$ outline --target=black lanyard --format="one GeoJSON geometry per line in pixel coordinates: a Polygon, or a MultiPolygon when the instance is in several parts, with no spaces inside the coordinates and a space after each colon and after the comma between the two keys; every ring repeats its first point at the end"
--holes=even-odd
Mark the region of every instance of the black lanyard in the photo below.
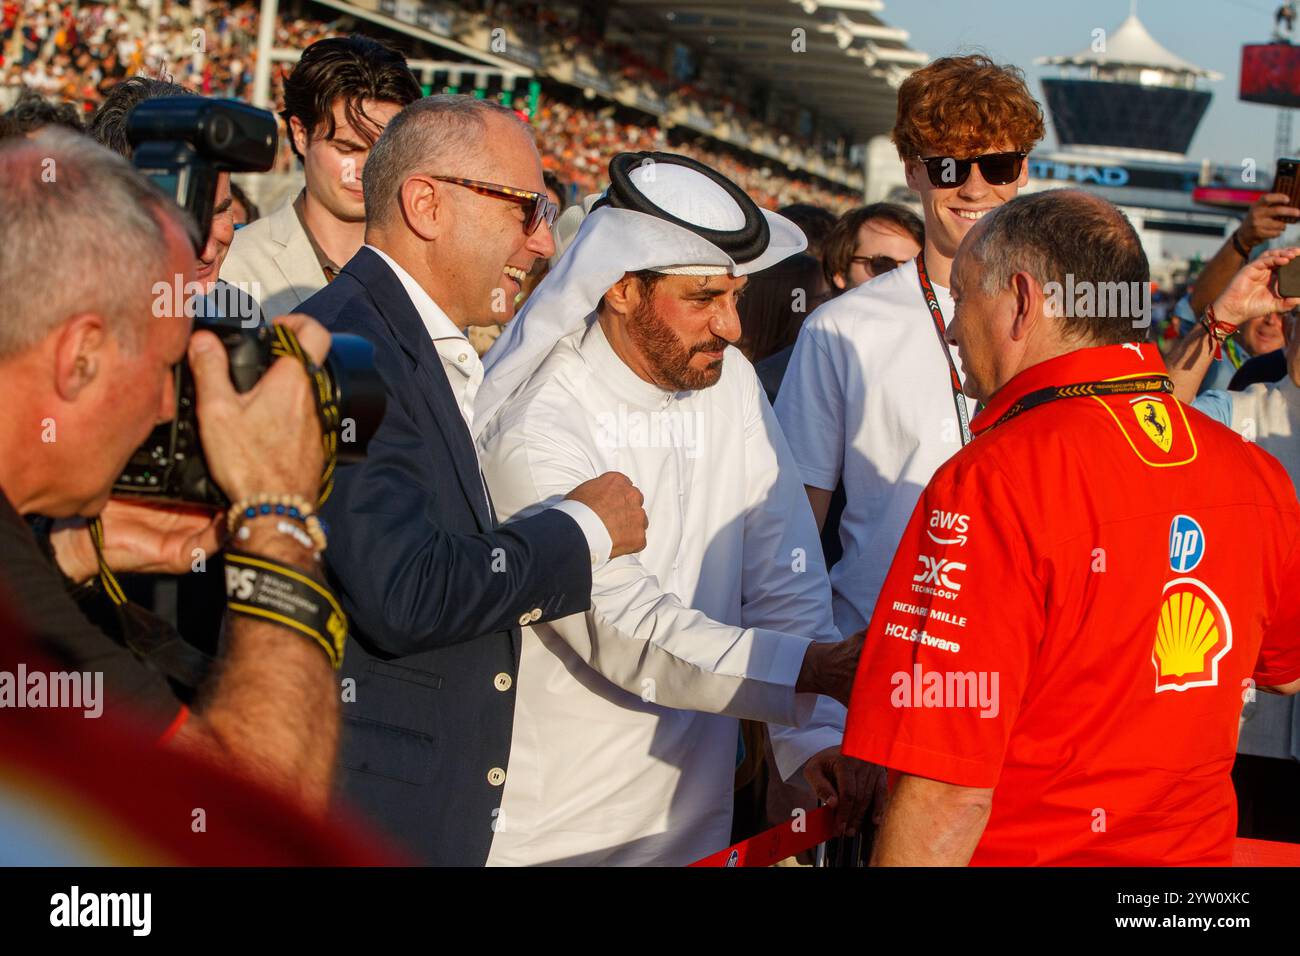
{"type": "Polygon", "coordinates": [[[973,440],[969,422],[969,412],[962,387],[961,381],[946,340],[946,327],[942,312],[924,264],[924,254],[923,249],[916,259],[917,271],[922,293],[931,314],[950,373],[950,381],[961,430],[961,440],[963,446],[973,440]]]}
{"type": "Polygon", "coordinates": [[[1078,383],[1064,386],[1050,386],[1030,392],[1020,398],[990,427],[995,428],[1029,409],[1060,399],[1095,396],[1109,396],[1144,393],[1173,394],[1174,387],[1170,377],[1162,375],[1152,375],[1139,378],[1078,383]]]}

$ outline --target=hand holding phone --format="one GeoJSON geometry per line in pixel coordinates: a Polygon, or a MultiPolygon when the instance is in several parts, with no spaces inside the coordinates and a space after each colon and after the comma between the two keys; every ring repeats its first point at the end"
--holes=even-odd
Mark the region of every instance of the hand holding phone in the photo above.
{"type": "MultiPolygon", "coordinates": [[[[1288,158],[1278,158],[1272,192],[1284,194],[1288,197],[1288,205],[1294,207],[1300,207],[1300,160],[1288,158]]],[[[1282,221],[1289,223],[1300,221],[1300,217],[1294,216],[1275,216],[1282,221]]]]}
{"type": "Polygon", "coordinates": [[[1276,269],[1276,291],[1278,296],[1284,298],[1291,298],[1300,296],[1300,257],[1296,257],[1276,269]]]}
{"type": "Polygon", "coordinates": [[[1291,282],[1300,276],[1293,272],[1286,288],[1282,287],[1282,275],[1285,268],[1300,261],[1300,248],[1290,247],[1264,252],[1237,272],[1227,287],[1213,303],[1216,319],[1237,326],[1254,318],[1274,312],[1283,312],[1300,305],[1300,299],[1295,292],[1288,292],[1291,282]]]}

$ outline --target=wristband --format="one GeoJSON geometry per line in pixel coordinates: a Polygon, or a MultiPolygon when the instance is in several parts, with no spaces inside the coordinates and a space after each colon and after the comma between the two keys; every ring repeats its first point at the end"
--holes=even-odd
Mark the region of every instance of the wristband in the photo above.
{"type": "Polygon", "coordinates": [[[1239,326],[1215,319],[1212,303],[1206,310],[1200,324],[1206,329],[1208,334],[1214,341],[1214,357],[1216,361],[1222,358],[1222,345],[1224,341],[1238,331],[1239,326]]]}
{"type": "Polygon", "coordinates": [[[1233,233],[1231,237],[1231,243],[1234,249],[1244,260],[1249,261],[1250,257],[1250,249],[1245,246],[1241,241],[1239,237],[1239,230],[1233,233]]]}
{"type": "Polygon", "coordinates": [[[347,634],[347,619],[333,594],[325,587],[297,569],[257,556],[238,551],[226,551],[225,558],[227,609],[233,613],[265,620],[287,627],[316,642],[326,654],[335,670],[341,666],[347,634]]]}

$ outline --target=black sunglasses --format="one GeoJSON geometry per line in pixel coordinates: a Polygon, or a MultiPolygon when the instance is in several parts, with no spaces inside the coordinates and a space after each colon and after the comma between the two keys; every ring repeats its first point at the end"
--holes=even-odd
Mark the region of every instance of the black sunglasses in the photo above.
{"type": "Polygon", "coordinates": [[[532,235],[544,221],[548,227],[552,225],[559,212],[559,207],[544,194],[501,185],[457,177],[441,176],[432,176],[433,179],[462,186],[482,194],[516,203],[522,206],[525,214],[524,230],[526,235],[532,235]]]}
{"type": "Polygon", "coordinates": [[[891,257],[881,255],[879,256],[852,256],[849,262],[863,265],[874,277],[893,270],[900,265],[899,261],[891,257]]]}
{"type": "Polygon", "coordinates": [[[920,161],[925,164],[931,184],[937,188],[955,188],[964,184],[969,177],[973,164],[978,164],[983,180],[990,185],[1007,185],[1017,180],[1021,174],[1022,164],[1028,153],[1018,151],[987,154],[972,158],[960,159],[948,156],[922,157],[920,161]]]}

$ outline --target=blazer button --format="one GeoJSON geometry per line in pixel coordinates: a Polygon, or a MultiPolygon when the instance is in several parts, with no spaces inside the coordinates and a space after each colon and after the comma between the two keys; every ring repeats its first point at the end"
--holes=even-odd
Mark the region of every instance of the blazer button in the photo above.
{"type": "Polygon", "coordinates": [[[488,772],[487,777],[489,783],[493,786],[499,786],[504,782],[506,774],[504,770],[494,767],[488,772]]]}
{"type": "Polygon", "coordinates": [[[518,624],[521,626],[526,626],[530,624],[532,620],[531,613],[529,612],[525,612],[518,618],[518,624]]]}
{"type": "Polygon", "coordinates": [[[530,623],[539,620],[542,615],[542,612],[540,608],[534,608],[530,613],[529,617],[530,623]]]}
{"type": "Polygon", "coordinates": [[[506,691],[512,686],[512,678],[508,673],[502,672],[497,675],[494,679],[494,685],[498,691],[506,691]]]}

